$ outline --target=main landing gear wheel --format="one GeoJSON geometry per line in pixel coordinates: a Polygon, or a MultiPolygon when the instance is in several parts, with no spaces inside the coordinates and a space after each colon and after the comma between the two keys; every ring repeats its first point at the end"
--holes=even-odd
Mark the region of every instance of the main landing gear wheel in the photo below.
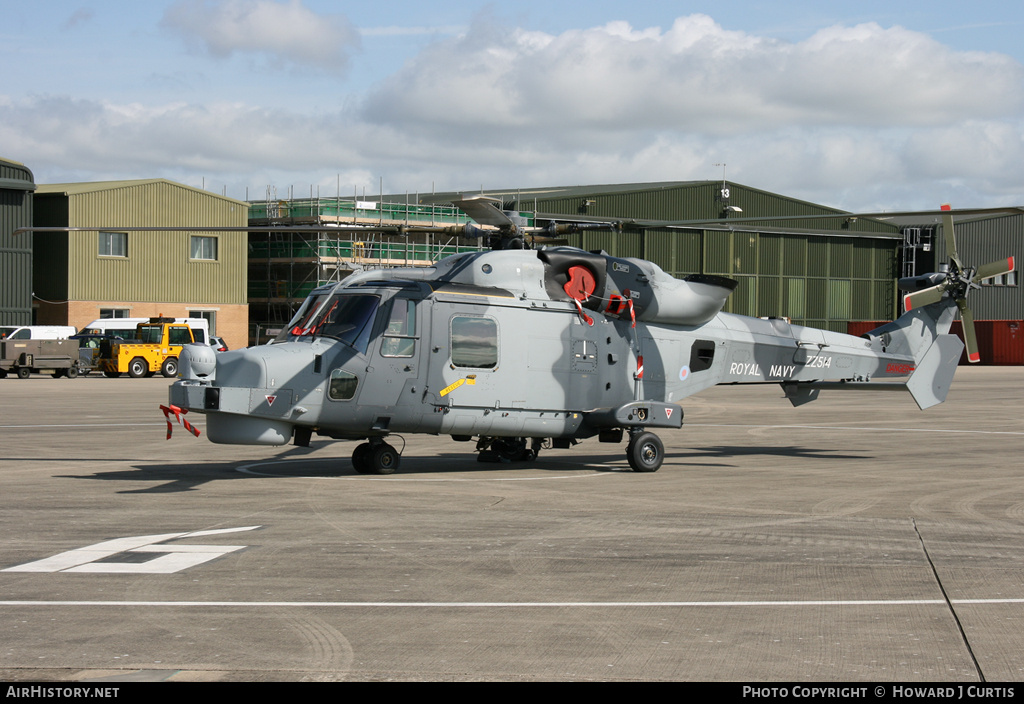
{"type": "Polygon", "coordinates": [[[664,445],[658,436],[650,432],[641,432],[632,436],[627,447],[627,458],[631,468],[635,472],[656,472],[660,467],[664,458],[664,445]]]}
{"type": "Polygon", "coordinates": [[[398,468],[400,464],[400,456],[394,447],[385,442],[373,443],[366,442],[356,447],[352,455],[352,462],[356,471],[361,474],[377,474],[382,475],[393,474],[398,468]]]}

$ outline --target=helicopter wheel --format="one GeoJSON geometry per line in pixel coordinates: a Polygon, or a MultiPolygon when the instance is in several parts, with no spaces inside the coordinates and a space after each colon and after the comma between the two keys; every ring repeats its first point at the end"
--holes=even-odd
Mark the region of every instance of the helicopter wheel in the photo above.
{"type": "Polygon", "coordinates": [[[631,468],[635,472],[656,472],[660,467],[664,458],[664,447],[662,442],[656,434],[649,432],[641,432],[631,437],[627,449],[627,458],[631,468]]]}
{"type": "Polygon", "coordinates": [[[368,457],[372,446],[368,443],[362,443],[355,448],[352,454],[351,461],[357,473],[363,474],[367,474],[371,473],[368,457]]]}
{"type": "Polygon", "coordinates": [[[356,447],[352,455],[352,463],[357,473],[364,474],[374,474],[385,475],[394,473],[398,469],[400,462],[400,456],[393,446],[383,442],[373,443],[366,442],[356,447]]]}

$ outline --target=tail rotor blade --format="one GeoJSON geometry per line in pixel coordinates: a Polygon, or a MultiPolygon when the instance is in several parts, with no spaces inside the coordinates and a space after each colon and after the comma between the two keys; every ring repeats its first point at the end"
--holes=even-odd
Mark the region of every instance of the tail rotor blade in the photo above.
{"type": "Polygon", "coordinates": [[[942,299],[944,293],[947,287],[945,282],[942,284],[904,295],[904,310],[907,311],[937,302],[942,299]]]}
{"type": "Polygon", "coordinates": [[[980,282],[981,280],[1008,273],[1014,270],[1015,266],[1014,256],[1005,259],[992,262],[978,267],[976,274],[972,279],[972,282],[980,282]]]}
{"type": "Polygon", "coordinates": [[[980,359],[974,322],[973,314],[967,305],[965,299],[958,299],[956,302],[959,310],[962,324],[968,359],[969,363],[979,363],[980,359]]]}
{"type": "Polygon", "coordinates": [[[957,252],[956,241],[952,213],[948,211],[944,211],[942,215],[943,225],[943,233],[947,254],[955,264],[958,270],[962,270],[963,268],[957,252]]]}

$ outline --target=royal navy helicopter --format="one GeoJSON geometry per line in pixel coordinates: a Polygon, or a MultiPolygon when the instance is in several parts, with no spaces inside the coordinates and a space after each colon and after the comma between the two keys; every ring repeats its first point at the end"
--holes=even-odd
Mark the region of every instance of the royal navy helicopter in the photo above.
{"type": "Polygon", "coordinates": [[[717,384],[778,383],[795,407],[815,400],[822,389],[906,388],[922,410],[946,398],[964,344],[948,330],[959,310],[971,361],[979,360],[967,295],[981,280],[1014,270],[1013,257],[976,268],[963,265],[957,253],[951,212],[944,213],[946,248],[951,258],[948,271],[901,280],[906,314],[860,337],[794,325],[783,319],[760,319],[721,312],[737,282],[727,277],[697,274],[675,279],[652,262],[563,246],[531,247],[531,236],[551,236],[608,223],[578,223],[530,230],[501,210],[496,200],[480,197],[456,203],[488,231],[492,250],[450,256],[430,266],[359,272],[313,291],[286,327],[268,344],[214,355],[207,347],[188,346],[180,359],[180,379],[169,388],[170,411],[206,413],[206,434],[214,443],[307,446],[314,436],[358,442],[350,459],[359,474],[391,474],[402,460],[390,438],[419,433],[451,436],[455,441],[474,441],[483,461],[527,461],[546,447],[567,448],[589,438],[617,444],[627,435],[626,459],[634,472],[657,472],[664,460],[664,445],[654,430],[682,427],[684,399],[717,384]]]}

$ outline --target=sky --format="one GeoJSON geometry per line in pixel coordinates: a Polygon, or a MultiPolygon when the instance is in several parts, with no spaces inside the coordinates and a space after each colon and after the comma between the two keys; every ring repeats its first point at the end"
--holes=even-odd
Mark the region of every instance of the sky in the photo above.
{"type": "Polygon", "coordinates": [[[0,0],[0,157],[25,163],[39,184],[162,177],[239,199],[444,191],[718,179],[852,211],[1024,205],[1024,5],[999,1],[727,0],[704,2],[535,0],[359,3],[318,0],[110,0],[100,2],[0,0]]]}

